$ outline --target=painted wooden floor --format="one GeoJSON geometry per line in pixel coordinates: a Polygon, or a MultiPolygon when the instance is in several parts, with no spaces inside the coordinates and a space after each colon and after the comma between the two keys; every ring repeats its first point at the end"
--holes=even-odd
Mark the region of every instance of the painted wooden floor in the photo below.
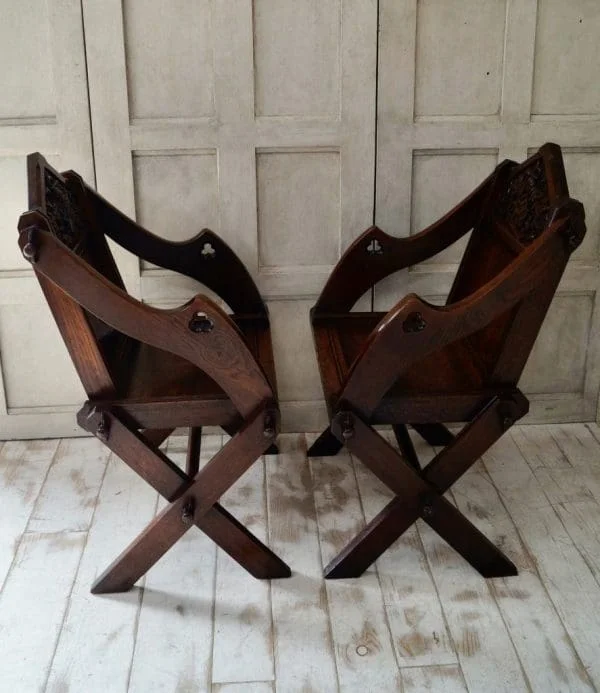
{"type": "MultiPolygon", "coordinates": [[[[433,691],[453,692],[600,691],[600,430],[596,425],[522,426],[503,438],[455,487],[449,498],[518,564],[519,577],[484,581],[423,523],[412,528],[359,580],[324,582],[321,568],[384,504],[390,495],[373,476],[347,454],[308,461],[304,452],[315,436],[281,435],[281,454],[256,463],[223,500],[226,506],[292,565],[293,578],[267,583],[253,580],[194,527],[128,595],[94,597],[88,591],[94,579],[162,506],[154,492],[93,438],[4,443],[0,451],[0,692],[18,693],[49,691],[53,693],[183,692],[247,693],[433,691]]],[[[176,461],[183,462],[185,439],[174,437],[166,444],[176,461]]],[[[204,438],[203,457],[208,459],[223,442],[219,435],[204,438]]],[[[432,457],[434,451],[415,437],[422,458],[432,457]]]]}

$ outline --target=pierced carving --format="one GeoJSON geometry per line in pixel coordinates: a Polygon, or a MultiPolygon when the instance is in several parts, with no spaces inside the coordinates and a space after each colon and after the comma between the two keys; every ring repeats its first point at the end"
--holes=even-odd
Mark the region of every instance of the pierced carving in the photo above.
{"type": "Polygon", "coordinates": [[[214,327],[214,322],[204,313],[199,312],[194,314],[189,323],[189,329],[196,333],[209,333],[214,327]]]}
{"type": "Polygon", "coordinates": [[[76,251],[81,244],[85,231],[85,225],[82,218],[79,205],[74,195],[68,186],[47,169],[44,169],[45,195],[45,212],[55,236],[71,250],[76,251]]]}
{"type": "Polygon", "coordinates": [[[407,333],[415,333],[424,330],[427,324],[423,318],[420,312],[411,312],[403,322],[403,331],[407,333]]]}
{"type": "Polygon", "coordinates": [[[366,250],[368,255],[373,256],[378,255],[382,255],[384,251],[383,245],[376,239],[372,239],[368,244],[366,250]]]}
{"type": "Polygon", "coordinates": [[[207,242],[203,244],[203,247],[201,251],[201,256],[205,259],[214,259],[216,256],[216,251],[212,245],[212,244],[207,242]]]}
{"type": "Polygon", "coordinates": [[[499,218],[513,228],[517,238],[522,244],[527,245],[537,238],[547,226],[550,220],[551,211],[548,196],[544,162],[539,158],[513,176],[499,201],[499,218]]]}

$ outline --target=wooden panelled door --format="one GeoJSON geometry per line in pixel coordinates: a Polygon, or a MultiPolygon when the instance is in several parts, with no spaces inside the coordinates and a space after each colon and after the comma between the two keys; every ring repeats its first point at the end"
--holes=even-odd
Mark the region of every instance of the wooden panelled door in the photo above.
{"type": "Polygon", "coordinates": [[[27,208],[26,153],[37,150],[44,152],[55,167],[78,169],[93,185],[94,179],[81,6],[79,0],[23,0],[5,4],[0,13],[0,220],[0,438],[47,437],[57,435],[73,435],[78,429],[73,415],[85,396],[30,266],[21,256],[17,244],[17,221],[20,213],[27,208]]]}
{"type": "MultiPolygon", "coordinates": [[[[172,239],[188,239],[206,225],[221,235],[242,258],[269,304],[284,424],[289,429],[316,428],[325,420],[307,313],[345,246],[373,220],[374,181],[377,3],[373,0],[323,0],[307,2],[292,0],[177,0],[166,5],[162,0],[112,0],[100,3],[83,0],[96,171],[99,191],[153,232],[172,239]]],[[[163,306],[181,304],[200,288],[154,266],[129,264],[124,272],[126,283],[146,301],[163,306]]]]}
{"type": "MultiPolygon", "coordinates": [[[[571,196],[583,201],[587,216],[587,238],[570,260],[520,384],[532,403],[527,422],[595,420],[600,373],[598,240],[600,233],[600,127],[600,91],[597,78],[600,66],[597,38],[600,31],[600,15],[594,2],[576,0],[566,3],[559,0],[466,0],[458,4],[437,0],[380,0],[380,19],[376,222],[386,232],[400,236],[417,232],[453,206],[505,158],[520,161],[546,141],[554,141],[562,146],[571,196]]],[[[376,287],[375,307],[385,309],[410,290],[436,303],[445,299],[467,239],[421,265],[376,287]]]]}
{"type": "MultiPolygon", "coordinates": [[[[70,361],[30,271],[17,252],[16,217],[26,206],[25,153],[40,149],[56,167],[76,169],[112,202],[156,233],[172,239],[190,238],[206,225],[222,235],[248,265],[270,307],[284,429],[318,430],[327,423],[307,315],[343,248],[374,221],[393,235],[413,234],[455,203],[505,157],[521,160],[548,139],[563,145],[571,192],[587,206],[588,235],[569,265],[522,381],[532,401],[531,421],[594,420],[600,376],[598,326],[598,268],[600,149],[600,92],[598,88],[600,16],[588,0],[466,0],[460,4],[436,0],[174,0],[168,4],[158,0],[23,0],[0,21],[0,95],[0,361],[0,438],[76,434],[74,412],[84,398],[70,361]]],[[[384,308],[409,289],[439,301],[448,291],[461,249],[452,248],[416,270],[410,270],[376,288],[375,307],[384,308]]],[[[200,287],[119,252],[117,256],[128,288],[147,302],[167,307],[188,300],[200,287]]]]}

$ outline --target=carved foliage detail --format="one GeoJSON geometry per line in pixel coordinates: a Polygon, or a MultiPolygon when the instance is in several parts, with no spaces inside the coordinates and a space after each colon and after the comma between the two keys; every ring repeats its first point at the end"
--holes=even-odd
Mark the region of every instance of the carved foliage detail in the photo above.
{"type": "Polygon", "coordinates": [[[74,195],[69,189],[66,184],[45,168],[44,173],[46,214],[51,225],[54,235],[71,250],[76,250],[81,244],[85,229],[79,205],[74,195]]]}
{"type": "Polygon", "coordinates": [[[523,244],[527,245],[538,237],[546,227],[549,221],[551,211],[548,196],[544,163],[542,159],[537,159],[513,176],[509,182],[499,201],[499,218],[513,228],[518,240],[523,244]]]}

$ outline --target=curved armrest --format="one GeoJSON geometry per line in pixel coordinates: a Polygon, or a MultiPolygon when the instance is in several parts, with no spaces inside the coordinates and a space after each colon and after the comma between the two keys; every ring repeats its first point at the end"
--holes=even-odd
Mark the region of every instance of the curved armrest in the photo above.
{"type": "Polygon", "coordinates": [[[400,238],[391,236],[375,226],[369,228],[348,248],[332,272],[313,310],[315,314],[322,312],[347,312],[367,290],[386,277],[404,268],[418,264],[444,250],[465,235],[479,220],[485,203],[500,178],[516,164],[507,160],[498,165],[492,174],[471,194],[439,220],[414,236],[400,238]]]}
{"type": "Polygon", "coordinates": [[[85,195],[100,229],[122,247],[145,261],[193,278],[213,291],[229,305],[234,312],[267,315],[267,310],[254,281],[245,266],[230,247],[218,236],[208,229],[204,229],[191,239],[181,242],[173,242],[152,234],[125,215],[87,185],[77,173],[69,171],[62,174],[67,182],[76,193],[85,195]]]}
{"type": "MultiPolygon", "coordinates": [[[[369,417],[398,377],[426,355],[480,330],[520,301],[553,272],[559,280],[564,268],[569,251],[560,233],[550,233],[543,236],[533,243],[510,265],[472,295],[456,303],[444,306],[435,306],[425,301],[415,294],[409,294],[394,306],[372,331],[362,352],[352,365],[340,398],[363,416],[369,417]]],[[[569,220],[561,219],[554,223],[554,231],[561,231],[569,220]]]]}
{"type": "MultiPolygon", "coordinates": [[[[265,375],[248,348],[239,330],[226,313],[205,296],[200,295],[178,308],[169,310],[157,309],[137,301],[96,271],[39,225],[27,225],[24,229],[20,223],[19,244],[24,255],[33,265],[35,270],[48,278],[84,308],[117,330],[139,341],[180,356],[204,371],[224,390],[244,418],[266,401],[273,399],[273,394],[265,375]]],[[[28,213],[21,219],[27,223],[35,213],[28,213]]]]}

